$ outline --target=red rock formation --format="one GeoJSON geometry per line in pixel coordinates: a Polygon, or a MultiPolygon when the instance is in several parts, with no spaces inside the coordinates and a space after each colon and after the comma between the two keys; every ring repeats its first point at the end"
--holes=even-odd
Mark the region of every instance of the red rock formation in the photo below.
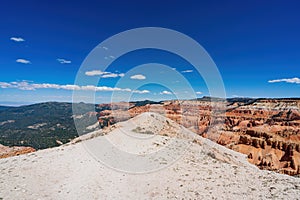
{"type": "Polygon", "coordinates": [[[36,150],[31,147],[16,146],[12,147],[8,147],[0,144],[0,158],[4,158],[8,157],[15,156],[28,153],[35,152],[36,150]]]}
{"type": "Polygon", "coordinates": [[[198,134],[215,141],[220,144],[232,149],[248,155],[248,160],[262,169],[267,169],[291,175],[300,174],[300,100],[286,99],[261,99],[250,103],[236,102],[227,104],[227,111],[224,110],[224,102],[220,101],[215,102],[205,101],[166,101],[161,104],[149,104],[142,106],[134,106],[132,103],[129,110],[119,105],[112,111],[101,111],[99,121],[100,121],[111,116],[110,120],[115,119],[114,122],[126,120],[144,112],[156,112],[165,116],[183,125],[198,134]]]}
{"type": "Polygon", "coordinates": [[[228,142],[225,145],[232,149],[248,155],[248,160],[262,169],[267,169],[291,175],[299,174],[300,170],[300,139],[299,113],[300,107],[299,100],[258,100],[252,104],[239,107],[231,110],[226,113],[226,121],[224,130],[235,133],[235,135],[239,135],[239,139],[228,142]]]}

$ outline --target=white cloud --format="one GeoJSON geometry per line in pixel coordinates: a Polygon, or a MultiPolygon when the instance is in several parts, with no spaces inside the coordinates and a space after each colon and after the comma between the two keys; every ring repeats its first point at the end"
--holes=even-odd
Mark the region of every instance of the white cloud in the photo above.
{"type": "Polygon", "coordinates": [[[165,91],[167,90],[160,92],[160,94],[168,95],[172,95],[173,94],[169,91],[165,91]]]}
{"type": "Polygon", "coordinates": [[[64,85],[45,83],[38,84],[36,83],[31,83],[27,81],[21,81],[19,82],[0,82],[0,88],[6,89],[9,88],[24,90],[28,90],[45,89],[54,89],[73,90],[92,91],[115,91],[130,92],[142,94],[148,93],[151,91],[145,90],[132,90],[128,88],[109,87],[107,86],[99,86],[89,85],[83,86],[68,84],[64,85]]]}
{"type": "Polygon", "coordinates": [[[28,60],[24,59],[17,59],[16,62],[24,64],[30,64],[32,63],[28,60]]]}
{"type": "Polygon", "coordinates": [[[150,93],[150,91],[148,90],[141,90],[143,91],[138,90],[134,90],[133,93],[143,94],[150,93]]]}
{"type": "Polygon", "coordinates": [[[182,73],[190,73],[194,71],[192,70],[186,70],[182,71],[182,73]]]}
{"type": "Polygon", "coordinates": [[[125,74],[123,73],[118,74],[116,73],[108,73],[103,75],[100,77],[105,78],[113,78],[120,77],[124,77],[125,74]]]}
{"type": "Polygon", "coordinates": [[[136,74],[138,75],[134,75],[129,78],[137,80],[143,80],[147,78],[145,76],[141,74],[136,74]]]}
{"type": "Polygon", "coordinates": [[[90,76],[96,76],[105,74],[108,72],[103,72],[100,70],[91,70],[93,71],[89,71],[85,72],[85,75],[90,76]]]}
{"type": "Polygon", "coordinates": [[[100,77],[104,78],[114,78],[119,77],[119,75],[114,73],[109,73],[111,74],[105,74],[100,77]]]}
{"type": "Polygon", "coordinates": [[[294,78],[288,78],[280,79],[270,80],[267,82],[272,83],[276,83],[280,82],[293,83],[300,84],[300,79],[296,77],[294,78]]]}
{"type": "Polygon", "coordinates": [[[62,64],[70,64],[71,62],[72,61],[61,58],[59,58],[56,60],[62,64]]]}
{"type": "Polygon", "coordinates": [[[11,37],[10,40],[17,42],[24,42],[25,40],[23,38],[19,37],[11,37]]]}
{"type": "Polygon", "coordinates": [[[203,92],[197,91],[196,94],[201,95],[202,93],[203,92]]]}
{"type": "Polygon", "coordinates": [[[10,84],[5,82],[0,82],[0,88],[9,88],[10,86],[10,84]]]}
{"type": "Polygon", "coordinates": [[[104,72],[100,70],[91,70],[93,71],[89,71],[85,72],[85,75],[90,76],[101,76],[103,78],[112,78],[123,77],[126,75],[123,73],[116,73],[108,72],[104,72]]]}

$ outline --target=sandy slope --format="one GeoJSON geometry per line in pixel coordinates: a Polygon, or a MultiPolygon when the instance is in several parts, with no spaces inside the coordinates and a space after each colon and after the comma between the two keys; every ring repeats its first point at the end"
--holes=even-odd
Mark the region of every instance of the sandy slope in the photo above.
{"type": "Polygon", "coordinates": [[[300,179],[267,171],[262,171],[247,162],[244,155],[232,151],[199,137],[195,139],[192,133],[173,122],[153,113],[146,113],[128,121],[120,123],[105,136],[98,136],[88,140],[82,137],[84,141],[15,157],[0,159],[0,198],[7,199],[205,199],[269,199],[300,199],[300,179]],[[129,152],[129,155],[134,155],[123,161],[118,151],[115,151],[116,147],[123,152],[129,152]],[[145,134],[146,131],[158,133],[158,135],[145,134]],[[105,161],[106,165],[101,164],[97,158],[105,161]],[[180,138],[168,137],[176,135],[180,138]],[[184,149],[184,154],[178,151],[184,149]],[[110,167],[111,166],[117,167],[117,170],[110,167]],[[125,170],[130,172],[121,172],[125,170]]]}

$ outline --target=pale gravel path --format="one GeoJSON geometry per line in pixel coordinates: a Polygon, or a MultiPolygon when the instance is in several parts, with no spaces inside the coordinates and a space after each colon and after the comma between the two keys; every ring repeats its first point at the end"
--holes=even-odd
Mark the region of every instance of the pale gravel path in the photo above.
{"type": "MultiPolygon", "coordinates": [[[[244,155],[232,151],[201,138],[202,145],[192,143],[185,155],[172,165],[155,172],[143,174],[132,174],[116,171],[97,162],[86,150],[85,145],[90,140],[70,145],[49,149],[15,157],[0,159],[0,199],[123,199],[300,199],[300,179],[267,171],[262,171],[247,162],[244,155]]],[[[157,142],[163,141],[167,137],[157,136],[157,142]]],[[[91,140],[102,140],[104,135],[91,140]]],[[[153,144],[152,149],[157,146],[153,144]]]]}

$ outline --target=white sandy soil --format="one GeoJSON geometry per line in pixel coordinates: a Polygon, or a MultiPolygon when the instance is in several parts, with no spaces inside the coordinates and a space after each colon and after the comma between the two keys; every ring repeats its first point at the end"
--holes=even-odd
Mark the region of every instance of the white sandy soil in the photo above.
{"type": "Polygon", "coordinates": [[[247,162],[245,155],[232,151],[203,138],[197,136],[172,121],[153,113],[145,113],[126,122],[120,123],[106,135],[102,136],[103,132],[95,132],[81,138],[82,142],[73,142],[67,145],[10,158],[0,159],[0,199],[131,199],[300,199],[300,178],[283,175],[272,172],[260,170],[247,162]],[[152,131],[154,135],[137,132],[152,131]],[[125,161],[121,155],[120,152],[125,152],[125,161]]]}

